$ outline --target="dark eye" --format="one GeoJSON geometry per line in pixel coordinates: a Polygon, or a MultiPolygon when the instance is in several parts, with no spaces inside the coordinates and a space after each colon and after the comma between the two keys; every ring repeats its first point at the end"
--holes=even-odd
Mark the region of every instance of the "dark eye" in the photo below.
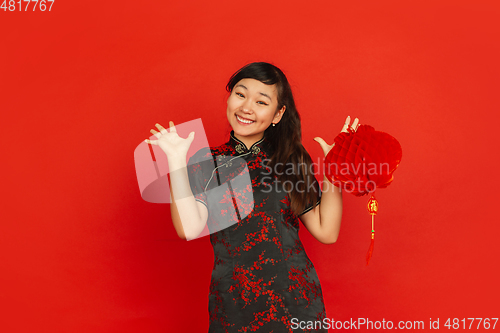
{"type": "Polygon", "coordinates": [[[244,97],[244,95],[238,92],[235,93],[235,94],[240,97],[244,97]]]}
{"type": "Polygon", "coordinates": [[[260,101],[256,103],[263,105],[267,105],[269,104],[262,101],[260,101]]]}

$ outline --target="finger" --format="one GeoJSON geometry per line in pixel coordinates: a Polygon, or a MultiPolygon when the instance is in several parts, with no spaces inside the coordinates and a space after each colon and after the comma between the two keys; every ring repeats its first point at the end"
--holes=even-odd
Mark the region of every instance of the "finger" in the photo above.
{"type": "Polygon", "coordinates": [[[191,132],[188,136],[187,138],[189,141],[189,143],[193,142],[195,134],[195,132],[191,132]]]}
{"type": "Polygon", "coordinates": [[[176,133],[176,129],[172,120],[171,122],[170,120],[169,124],[169,128],[171,133],[174,132],[176,133]]]}
{"type": "Polygon", "coordinates": [[[166,129],[158,123],[155,125],[158,129],[159,129],[162,134],[168,133],[166,129]]]}
{"type": "Polygon", "coordinates": [[[162,137],[161,136],[161,134],[153,129],[151,129],[150,132],[158,138],[162,137]]]}
{"type": "Polygon", "coordinates": [[[153,140],[145,139],[145,142],[149,144],[158,145],[157,140],[153,140]]]}
{"type": "Polygon", "coordinates": [[[343,127],[342,128],[341,132],[346,132],[346,133],[348,132],[347,129],[349,125],[350,121],[350,117],[349,115],[346,119],[346,120],[343,127]]]}
{"type": "Polygon", "coordinates": [[[321,147],[324,151],[327,150],[331,149],[334,146],[332,145],[328,145],[323,139],[319,137],[315,137],[314,140],[319,143],[321,147]]]}
{"type": "Polygon", "coordinates": [[[358,126],[359,120],[358,118],[357,118],[356,117],[351,126],[352,131],[353,129],[355,132],[358,126]]]}
{"type": "Polygon", "coordinates": [[[317,142],[321,145],[326,144],[326,142],[320,137],[315,137],[313,140],[317,142]]]}

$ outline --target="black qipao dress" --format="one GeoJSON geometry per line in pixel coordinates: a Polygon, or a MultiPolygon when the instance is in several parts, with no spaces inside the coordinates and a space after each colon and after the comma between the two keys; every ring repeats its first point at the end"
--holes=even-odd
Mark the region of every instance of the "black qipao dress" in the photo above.
{"type": "MultiPolygon", "coordinates": [[[[191,189],[196,200],[207,206],[209,215],[207,224],[214,253],[214,263],[209,292],[209,332],[328,332],[320,329],[312,330],[298,328],[300,322],[321,321],[326,317],[321,286],[314,267],[307,255],[299,238],[299,219],[290,209],[290,198],[281,185],[266,166],[272,150],[266,139],[257,142],[249,149],[231,133],[229,141],[219,147],[202,149],[189,159],[188,172],[191,189]]],[[[316,181],[314,185],[318,190],[317,203],[307,206],[303,213],[309,211],[320,202],[319,186],[316,181]]]]}

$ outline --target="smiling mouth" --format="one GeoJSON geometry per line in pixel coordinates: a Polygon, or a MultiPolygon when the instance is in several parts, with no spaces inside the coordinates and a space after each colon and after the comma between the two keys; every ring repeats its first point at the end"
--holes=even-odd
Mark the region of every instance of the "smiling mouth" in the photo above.
{"type": "Polygon", "coordinates": [[[239,117],[237,114],[236,116],[237,120],[242,123],[245,124],[250,124],[256,122],[254,121],[249,120],[239,117]]]}

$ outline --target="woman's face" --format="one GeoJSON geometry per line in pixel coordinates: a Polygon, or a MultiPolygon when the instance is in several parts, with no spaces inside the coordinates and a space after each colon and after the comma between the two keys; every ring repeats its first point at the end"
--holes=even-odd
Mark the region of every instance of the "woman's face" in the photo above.
{"type": "Polygon", "coordinates": [[[267,85],[255,79],[241,79],[234,87],[227,101],[227,118],[234,132],[235,137],[247,145],[247,149],[254,143],[262,138],[266,129],[273,123],[278,123],[283,115],[285,107],[277,111],[278,102],[276,85],[267,85]]]}

